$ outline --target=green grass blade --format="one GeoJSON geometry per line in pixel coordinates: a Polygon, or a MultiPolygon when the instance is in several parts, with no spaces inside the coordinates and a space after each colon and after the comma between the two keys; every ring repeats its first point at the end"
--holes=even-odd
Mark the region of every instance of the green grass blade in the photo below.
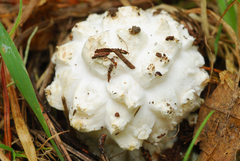
{"type": "MultiPolygon", "coordinates": [[[[228,24],[232,27],[235,32],[237,31],[237,15],[234,8],[234,4],[227,12],[229,13],[229,17],[227,17],[231,19],[227,21],[229,21],[228,24]]],[[[231,1],[228,1],[227,5],[229,6],[234,0],[229,0],[231,1]]]]}
{"type": "Polygon", "coordinates": [[[0,144],[0,148],[2,148],[3,149],[11,152],[13,157],[13,159],[14,161],[16,157],[27,158],[27,156],[23,154],[20,154],[24,152],[19,152],[15,153],[14,149],[10,147],[3,144],[0,144]]]}
{"type": "Polygon", "coordinates": [[[20,22],[20,20],[22,13],[22,0],[20,0],[20,3],[19,12],[15,23],[9,34],[10,36],[14,33],[18,26],[20,22]]]}
{"type": "Polygon", "coordinates": [[[29,38],[27,42],[26,50],[25,51],[24,62],[23,60],[25,67],[27,62],[28,57],[29,49],[31,41],[33,37],[37,31],[38,30],[38,26],[36,26],[29,38]]]}
{"type": "Polygon", "coordinates": [[[27,158],[27,156],[23,154],[16,153],[16,157],[19,158],[27,158]]]}
{"type": "Polygon", "coordinates": [[[5,150],[9,151],[13,154],[12,155],[14,161],[16,157],[16,154],[13,148],[10,147],[6,145],[2,144],[0,144],[0,148],[4,149],[5,150]]]}
{"type": "Polygon", "coordinates": [[[206,117],[200,126],[191,142],[188,148],[184,158],[183,157],[183,161],[187,161],[188,158],[191,152],[193,147],[194,147],[194,143],[195,143],[203,128],[207,122],[208,120],[215,111],[214,110],[210,112],[206,117]]]}
{"type": "Polygon", "coordinates": [[[218,31],[215,42],[214,43],[215,51],[215,55],[217,55],[218,48],[218,44],[220,37],[220,36],[222,29],[222,23],[219,27],[218,31]]]}
{"type": "MultiPolygon", "coordinates": [[[[231,7],[224,16],[223,18],[224,20],[225,21],[230,25],[235,32],[237,31],[237,19],[236,14],[234,8],[235,7],[231,7]]],[[[221,14],[223,14],[228,5],[234,0],[229,1],[229,3],[226,2],[226,0],[217,0],[217,3],[221,14]]]]}
{"type": "MultiPolygon", "coordinates": [[[[51,137],[51,135],[43,115],[39,104],[33,88],[29,77],[25,67],[16,47],[5,29],[2,24],[1,22],[0,25],[0,52],[13,79],[15,83],[15,84],[34,112],[43,128],[48,137],[51,137]]],[[[61,161],[65,161],[54,141],[51,138],[51,142],[59,157],[61,161]]]]}

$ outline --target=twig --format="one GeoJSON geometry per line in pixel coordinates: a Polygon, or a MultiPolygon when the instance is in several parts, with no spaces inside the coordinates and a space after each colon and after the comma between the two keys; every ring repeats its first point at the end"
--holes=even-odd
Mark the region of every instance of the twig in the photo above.
{"type": "MultiPolygon", "coordinates": [[[[39,93],[39,95],[42,99],[44,96],[44,89],[46,88],[47,84],[51,78],[51,75],[54,71],[54,65],[50,60],[50,62],[46,70],[45,70],[46,72],[44,76],[44,79],[40,88],[39,93]]],[[[53,53],[53,49],[51,45],[50,44],[49,48],[51,56],[49,57],[51,58],[53,53]]]]}
{"type": "Polygon", "coordinates": [[[94,55],[92,58],[93,59],[105,57],[109,55],[111,53],[109,52],[99,52],[95,54],[94,55]]]}
{"type": "Polygon", "coordinates": [[[152,161],[152,158],[150,153],[148,149],[144,149],[143,147],[139,148],[141,149],[142,155],[144,157],[145,161],[152,161]]]}
{"type": "Polygon", "coordinates": [[[94,160],[90,159],[78,151],[67,144],[63,142],[63,144],[66,148],[67,150],[81,159],[85,161],[92,161],[94,160]]]}
{"type": "Polygon", "coordinates": [[[96,53],[113,52],[127,65],[130,69],[135,69],[135,66],[122,55],[123,54],[130,54],[126,51],[121,49],[115,48],[117,49],[111,48],[101,48],[103,49],[98,49],[94,52],[96,53]]]}
{"type": "MultiPolygon", "coordinates": [[[[204,67],[199,67],[206,70],[211,70],[211,67],[203,66],[204,67]]],[[[219,73],[223,71],[213,68],[213,71],[217,73],[219,73]]]]}
{"type": "Polygon", "coordinates": [[[99,142],[99,146],[100,156],[103,161],[109,161],[109,160],[106,155],[105,152],[104,148],[103,148],[105,140],[107,135],[105,134],[100,134],[99,142]]]}
{"type": "Polygon", "coordinates": [[[69,111],[67,105],[66,99],[63,95],[62,97],[62,103],[64,108],[64,112],[66,116],[67,121],[69,129],[70,129],[70,133],[71,137],[75,138],[76,134],[74,129],[73,128],[70,124],[69,117],[69,111]]]}
{"type": "Polygon", "coordinates": [[[111,77],[111,73],[113,69],[114,65],[112,64],[111,63],[108,69],[108,83],[110,81],[111,77]]]}
{"type": "Polygon", "coordinates": [[[117,49],[105,48],[101,48],[103,49],[99,49],[95,50],[95,53],[93,57],[92,55],[92,59],[100,58],[104,58],[107,59],[107,58],[112,62],[109,66],[108,71],[108,76],[107,74],[108,79],[108,83],[110,81],[111,77],[111,73],[114,67],[116,68],[117,67],[117,63],[115,62],[114,58],[110,58],[106,57],[111,53],[109,52],[114,52],[130,69],[135,69],[135,66],[122,55],[123,54],[130,54],[126,51],[121,49],[115,48],[117,49]]]}
{"type": "Polygon", "coordinates": [[[126,65],[131,69],[135,69],[135,66],[130,62],[122,55],[122,51],[126,52],[127,53],[129,52],[123,51],[125,50],[114,49],[113,51],[126,65]]]}

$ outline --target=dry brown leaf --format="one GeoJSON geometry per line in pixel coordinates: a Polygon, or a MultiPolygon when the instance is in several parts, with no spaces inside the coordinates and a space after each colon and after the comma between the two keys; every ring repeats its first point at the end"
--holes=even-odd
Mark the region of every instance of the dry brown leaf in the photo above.
{"type": "Polygon", "coordinates": [[[240,149],[240,100],[238,96],[239,94],[239,88],[235,88],[235,83],[238,78],[237,75],[233,75],[226,71],[220,72],[220,78],[222,83],[218,86],[212,94],[201,107],[200,109],[198,121],[195,127],[195,133],[203,121],[207,114],[213,110],[215,111],[206,124],[201,133],[196,143],[200,141],[200,148],[202,151],[199,156],[198,160],[214,160],[218,161],[235,160],[238,149],[240,149]]]}
{"type": "Polygon", "coordinates": [[[237,72],[237,66],[236,68],[235,63],[234,60],[235,62],[235,58],[233,54],[233,53],[230,52],[227,45],[225,44],[223,44],[223,46],[225,51],[225,55],[226,69],[232,73],[232,74],[236,74],[237,72]]]}

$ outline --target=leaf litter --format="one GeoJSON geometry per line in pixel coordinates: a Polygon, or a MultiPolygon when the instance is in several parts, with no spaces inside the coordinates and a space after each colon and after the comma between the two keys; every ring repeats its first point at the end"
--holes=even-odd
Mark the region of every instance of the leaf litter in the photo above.
{"type": "MultiPolygon", "coordinates": [[[[163,9],[170,12],[171,16],[182,24],[188,29],[190,34],[196,38],[195,45],[199,45],[199,50],[205,58],[207,64],[202,68],[212,72],[211,79],[207,80],[211,85],[209,92],[206,89],[202,96],[206,99],[199,112],[199,118],[195,130],[196,131],[205,116],[214,109],[215,112],[208,122],[198,140],[201,151],[199,160],[215,159],[216,160],[230,160],[240,156],[240,149],[238,144],[240,137],[240,127],[238,110],[239,106],[239,90],[237,85],[238,79],[237,74],[239,70],[239,53],[237,37],[231,27],[222,20],[220,20],[221,15],[218,14],[218,9],[215,1],[207,1],[207,3],[201,5],[201,1],[197,0],[192,8],[186,10],[182,8],[190,1],[185,1],[176,6],[163,4],[157,7],[157,0],[120,0],[105,0],[93,1],[89,0],[83,1],[78,0],[61,2],[56,0],[51,1],[45,0],[33,1],[24,0],[23,8],[29,12],[23,12],[23,18],[20,26],[17,31],[12,37],[21,54],[24,53],[28,38],[37,25],[39,28],[31,43],[27,65],[28,71],[35,89],[36,93],[39,97],[41,102],[45,102],[43,90],[52,78],[52,73],[54,66],[51,62],[50,59],[54,51],[54,46],[62,44],[71,38],[70,30],[76,22],[82,21],[91,13],[102,13],[110,7],[117,7],[131,4],[146,9],[155,5],[157,9],[163,9]],[[215,45],[210,41],[215,39],[218,29],[216,25],[219,22],[224,25],[218,43],[218,51],[214,62],[207,55],[208,49],[206,48],[205,39],[211,51],[215,51],[215,45]],[[204,15],[201,16],[201,7],[205,7],[204,15]],[[202,29],[202,21],[205,21],[203,25],[204,31],[202,29]],[[234,74],[225,71],[226,69],[234,74]],[[208,34],[204,34],[206,30],[208,34]],[[206,17],[202,20],[201,17],[206,17]]],[[[191,141],[193,133],[193,127],[189,126],[186,120],[181,123],[178,141],[175,143],[174,148],[167,150],[158,158],[162,160],[182,160],[187,148],[191,141]]],[[[64,151],[63,156],[69,152],[72,159],[75,158],[89,160],[99,160],[99,157],[92,154],[84,144],[84,141],[78,140],[69,137],[69,134],[65,133],[56,139],[59,146],[62,143],[68,152],[64,151]]],[[[47,139],[45,133],[40,131],[41,129],[32,112],[16,90],[17,95],[25,121],[29,129],[31,136],[34,140],[35,147],[40,147],[47,139]]],[[[0,20],[9,31],[13,25],[18,12],[18,0],[12,0],[8,2],[0,4],[0,20]]],[[[46,112],[45,117],[49,122],[54,130],[52,131],[55,135],[69,129],[63,113],[53,110],[43,103],[46,112]],[[52,115],[57,119],[55,120],[52,115]]],[[[37,153],[37,157],[46,160],[57,160],[56,153],[54,150],[42,150],[37,153]]],[[[23,150],[21,144],[17,141],[18,137],[14,128],[12,142],[18,150],[23,150]]],[[[45,147],[51,147],[51,144],[45,144],[45,147]]],[[[145,158],[151,159],[151,155],[145,158]]],[[[0,113],[3,114],[1,107],[0,113]]],[[[16,125],[11,124],[12,128],[16,125]]],[[[2,129],[0,132],[5,133],[2,129]]],[[[3,119],[2,114],[0,119],[3,119]]]]}

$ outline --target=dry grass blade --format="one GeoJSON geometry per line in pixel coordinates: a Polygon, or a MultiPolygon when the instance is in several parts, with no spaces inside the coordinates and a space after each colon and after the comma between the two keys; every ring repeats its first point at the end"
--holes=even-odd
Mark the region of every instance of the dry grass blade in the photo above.
{"type": "Polygon", "coordinates": [[[124,6],[131,6],[130,2],[127,0],[120,0],[120,1],[123,5],[124,6]]]}
{"type": "Polygon", "coordinates": [[[56,136],[57,132],[51,121],[46,112],[44,112],[44,108],[40,102],[39,103],[39,104],[41,108],[43,114],[47,124],[50,130],[51,134],[55,136],[53,139],[56,143],[58,147],[61,152],[61,153],[66,161],[72,161],[72,160],[67,151],[65,147],[64,147],[60,138],[57,134],[56,136]]]}
{"type": "MultiPolygon", "coordinates": [[[[7,86],[6,81],[4,74],[4,62],[2,62],[1,75],[1,81],[3,92],[4,108],[4,138],[5,142],[4,140],[5,145],[9,146],[10,148],[11,146],[11,139],[10,122],[10,111],[9,98],[7,90],[7,86]]],[[[10,152],[6,152],[6,156],[10,159],[11,159],[11,154],[10,152]]]]}
{"type": "MultiPolygon", "coordinates": [[[[20,109],[17,98],[16,92],[14,88],[14,86],[9,86],[8,89],[9,94],[10,98],[11,108],[13,117],[15,124],[16,130],[18,134],[20,140],[27,156],[29,160],[33,161],[37,161],[37,157],[35,152],[35,148],[32,141],[27,127],[22,117],[20,109]]],[[[6,67],[4,67],[5,76],[7,84],[11,83],[10,75],[6,67]]]]}
{"type": "MultiPolygon", "coordinates": [[[[237,37],[234,31],[225,21],[221,19],[220,22],[223,26],[223,27],[225,30],[229,35],[234,42],[235,46],[235,51],[234,53],[237,59],[238,64],[240,67],[240,61],[239,50],[237,37]]],[[[207,10],[207,14],[212,17],[216,20],[218,21],[221,17],[212,11],[211,10],[207,10]]],[[[200,14],[201,12],[201,8],[194,8],[196,9],[191,9],[184,11],[184,12],[188,14],[192,13],[195,13],[200,14]]],[[[214,31],[211,32],[215,33],[214,31]]]]}
{"type": "Polygon", "coordinates": [[[206,2],[206,0],[202,0],[201,3],[201,13],[202,25],[201,23],[202,27],[202,28],[204,32],[207,37],[209,36],[209,32],[208,23],[207,13],[206,8],[207,10],[206,5],[207,7],[206,2]]]}
{"type": "MultiPolygon", "coordinates": [[[[202,0],[201,3],[201,17],[202,23],[201,25],[205,35],[207,39],[207,40],[206,44],[207,42],[211,47],[213,50],[214,43],[213,39],[209,39],[209,25],[208,21],[207,8],[206,0],[202,0]]],[[[211,64],[214,64],[216,60],[216,56],[212,54],[211,54],[209,50],[207,50],[208,59],[211,61],[211,64]]]]}
{"type": "Polygon", "coordinates": [[[4,154],[2,150],[0,150],[0,160],[3,161],[10,161],[4,154]]]}
{"type": "MultiPolygon", "coordinates": [[[[213,61],[213,55],[211,49],[208,44],[207,42],[207,38],[205,36],[205,44],[208,49],[208,51],[210,54],[210,63],[211,67],[209,79],[211,80],[212,79],[213,69],[214,62],[213,61]]],[[[208,86],[208,90],[206,98],[208,98],[208,97],[210,93],[210,85],[211,85],[209,82],[208,86]]]]}
{"type": "MultiPolygon", "coordinates": [[[[41,131],[40,131],[29,129],[30,133],[33,135],[34,135],[35,138],[39,138],[37,139],[39,140],[43,143],[47,140],[44,138],[47,138],[46,134],[45,134],[41,131]],[[41,134],[42,133],[44,134],[41,134]]],[[[45,145],[45,147],[49,147],[53,148],[52,145],[51,144],[47,142],[45,145]]],[[[55,153],[57,152],[53,149],[53,152],[55,153]]]]}
{"type": "Polygon", "coordinates": [[[36,153],[42,149],[45,145],[47,143],[48,143],[49,140],[52,139],[57,136],[64,133],[69,132],[67,131],[63,131],[65,132],[61,132],[51,136],[51,137],[46,140],[36,152],[36,153]]]}
{"type": "MultiPolygon", "coordinates": [[[[240,61],[239,50],[237,37],[235,33],[231,27],[223,20],[221,19],[220,21],[228,33],[230,37],[231,37],[235,44],[235,55],[237,59],[239,67],[240,65],[240,61]]],[[[208,10],[208,14],[209,12],[214,18],[219,19],[220,19],[220,16],[219,16],[210,10],[208,10]]]]}

